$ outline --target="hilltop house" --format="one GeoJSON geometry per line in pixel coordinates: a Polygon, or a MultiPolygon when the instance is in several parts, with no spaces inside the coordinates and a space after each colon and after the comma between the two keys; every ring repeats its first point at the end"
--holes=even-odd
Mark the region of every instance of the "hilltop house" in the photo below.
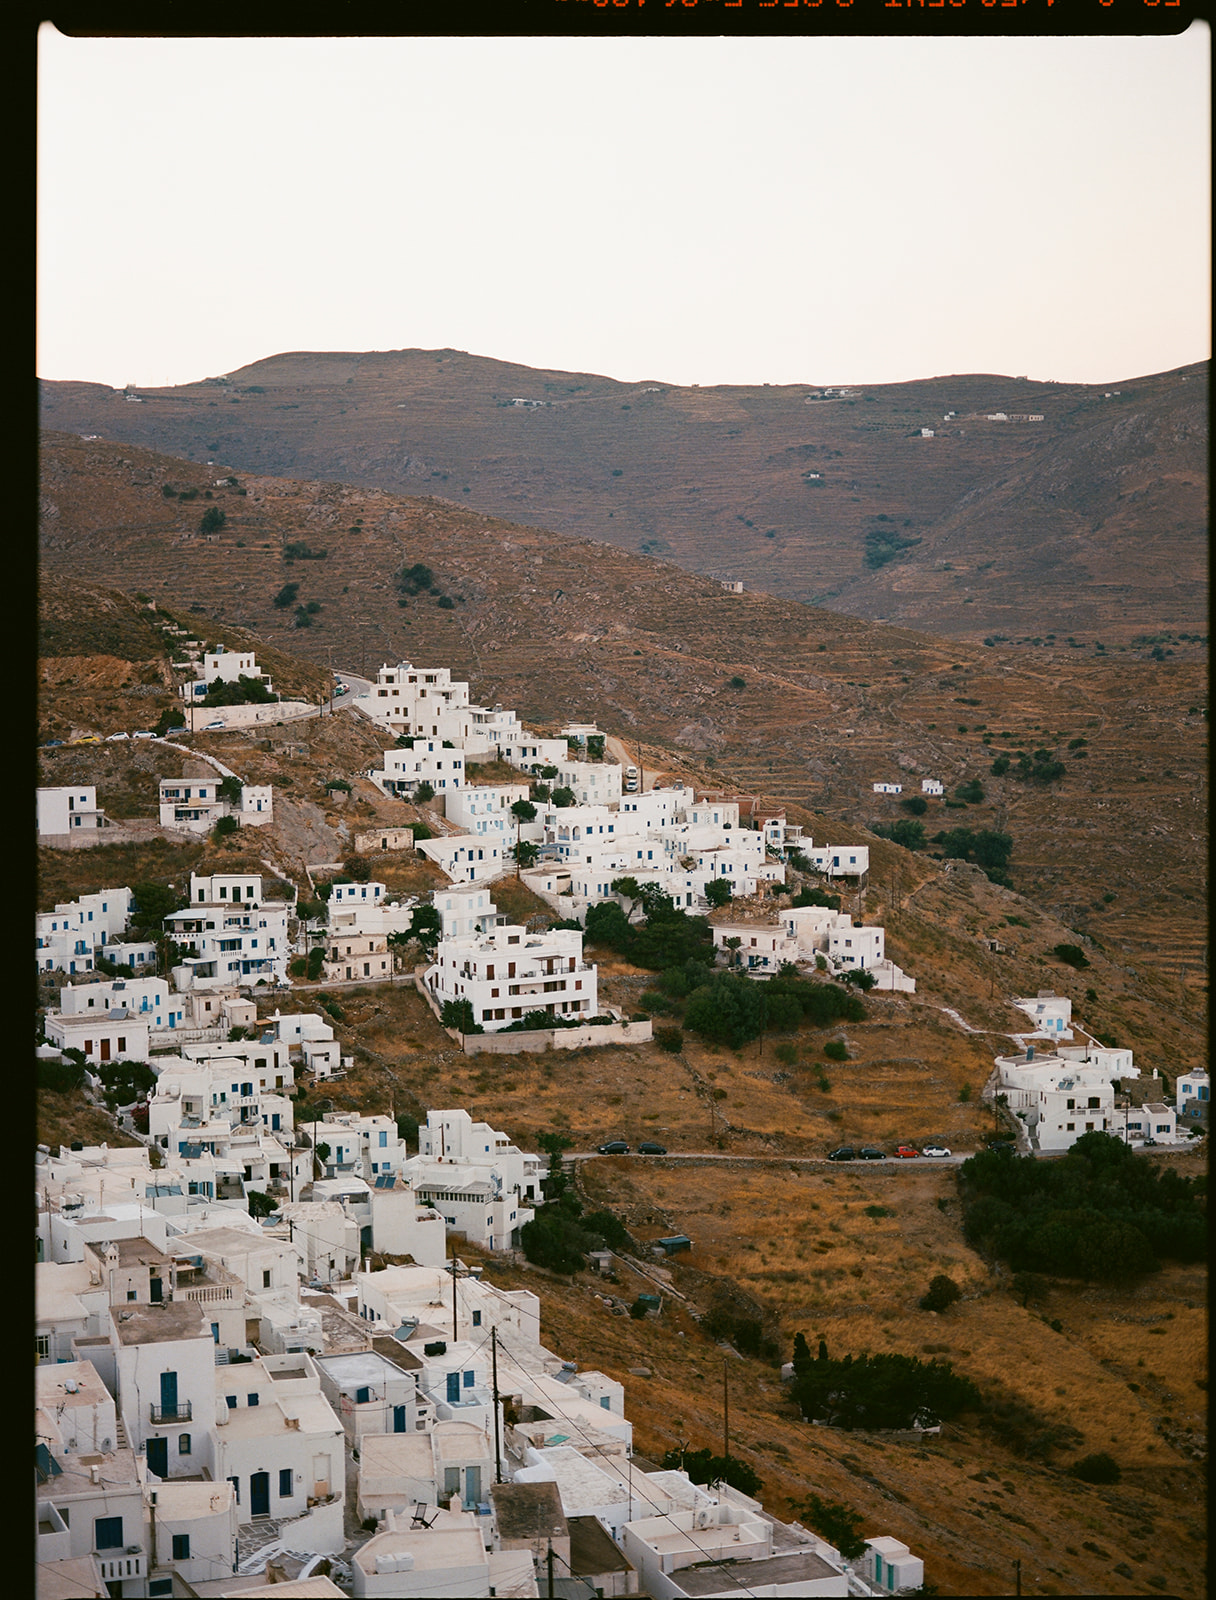
{"type": "Polygon", "coordinates": [[[468,1000],[473,1018],[487,1032],[498,1031],[532,1011],[544,1011],[555,1016],[588,1019],[598,1014],[597,968],[583,961],[583,934],[569,929],[552,929],[531,934],[521,925],[502,924],[480,934],[439,940],[433,964],[425,970],[422,981],[437,1003],[468,1000]]]}
{"type": "Polygon", "coordinates": [[[73,833],[77,830],[94,830],[108,826],[108,820],[97,806],[95,786],[83,785],[74,787],[52,787],[36,789],[36,831],[40,838],[73,833]]]}

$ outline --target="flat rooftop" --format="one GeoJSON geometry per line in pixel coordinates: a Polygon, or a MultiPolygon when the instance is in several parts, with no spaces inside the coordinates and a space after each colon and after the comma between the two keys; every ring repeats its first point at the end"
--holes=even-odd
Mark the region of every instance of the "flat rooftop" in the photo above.
{"type": "MultiPolygon", "coordinates": [[[[494,1484],[489,1487],[489,1498],[495,1513],[500,1537],[506,1540],[528,1540],[551,1537],[565,1537],[569,1531],[556,1482],[544,1481],[494,1484]]],[[[600,1527],[594,1517],[585,1519],[600,1527]]]]}
{"type": "Polygon", "coordinates": [[[389,1381],[398,1381],[408,1375],[397,1363],[375,1349],[318,1356],[314,1359],[319,1370],[328,1376],[340,1387],[361,1387],[389,1381]]]}
{"type": "Polygon", "coordinates": [[[201,1304],[187,1301],[174,1301],[157,1305],[132,1304],[113,1309],[112,1314],[120,1343],[126,1346],[206,1337],[210,1343],[212,1338],[201,1304]]]}
{"type": "Polygon", "coordinates": [[[113,1403],[112,1398],[91,1361],[40,1364],[35,1370],[36,1398],[38,1404],[69,1408],[113,1403]],[[74,1391],[67,1389],[69,1384],[75,1385],[74,1391]]]}
{"type": "Polygon", "coordinates": [[[727,1594],[752,1595],[767,1585],[807,1583],[835,1577],[840,1579],[840,1594],[848,1593],[845,1575],[812,1551],[730,1563],[714,1562],[680,1569],[670,1575],[687,1596],[716,1596],[727,1594]]]}

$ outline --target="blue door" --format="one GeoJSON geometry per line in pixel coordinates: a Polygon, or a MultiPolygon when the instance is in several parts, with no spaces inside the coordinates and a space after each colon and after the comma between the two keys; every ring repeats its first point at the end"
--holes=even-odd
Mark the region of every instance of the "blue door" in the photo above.
{"type": "Polygon", "coordinates": [[[447,1375],[447,1401],[452,1402],[459,1402],[460,1396],[460,1373],[450,1371],[447,1375]]]}
{"type": "Polygon", "coordinates": [[[269,1515],[270,1505],[270,1479],[268,1471],[251,1474],[250,1483],[250,1506],[251,1516],[269,1515]]]}
{"type": "Polygon", "coordinates": [[[166,1438],[150,1436],[147,1440],[146,1447],[147,1466],[149,1471],[159,1477],[164,1478],[168,1477],[168,1442],[166,1438]]]}
{"type": "Polygon", "coordinates": [[[403,1405],[398,1405],[393,1407],[393,1431],[398,1433],[406,1431],[406,1407],[403,1405]]]}
{"type": "Polygon", "coordinates": [[[171,1420],[176,1417],[178,1401],[177,1384],[177,1372],[161,1372],[160,1377],[160,1403],[163,1420],[171,1420]]]}

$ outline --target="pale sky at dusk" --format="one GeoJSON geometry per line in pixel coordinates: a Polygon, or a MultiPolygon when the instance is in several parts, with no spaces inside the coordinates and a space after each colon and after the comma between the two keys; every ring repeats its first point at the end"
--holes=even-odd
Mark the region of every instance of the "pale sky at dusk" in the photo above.
{"type": "Polygon", "coordinates": [[[152,386],[200,380],[281,351],[451,347],[524,364],[678,383],[880,383],[976,370],[1103,383],[1203,360],[1210,350],[1210,100],[1208,27],[1199,24],[1178,38],[766,39],[67,39],[48,26],[39,33],[39,376],[152,386]]]}

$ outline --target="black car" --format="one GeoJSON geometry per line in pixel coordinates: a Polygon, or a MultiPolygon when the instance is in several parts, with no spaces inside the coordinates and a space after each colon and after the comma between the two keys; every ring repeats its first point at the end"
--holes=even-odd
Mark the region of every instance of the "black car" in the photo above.
{"type": "Polygon", "coordinates": [[[860,1149],[859,1158],[865,1160],[886,1160],[886,1155],[884,1151],[876,1147],[867,1146],[860,1149]]]}
{"type": "Polygon", "coordinates": [[[828,1154],[827,1159],[833,1161],[848,1161],[856,1158],[856,1152],[853,1147],[840,1147],[840,1148],[828,1154]]]}
{"type": "Polygon", "coordinates": [[[668,1153],[666,1147],[659,1143],[655,1142],[644,1142],[639,1144],[637,1153],[641,1154],[660,1155],[668,1153]]]}
{"type": "Polygon", "coordinates": [[[617,1140],[608,1142],[598,1147],[598,1153],[609,1155],[625,1154],[629,1152],[629,1146],[625,1141],[617,1140]]]}

